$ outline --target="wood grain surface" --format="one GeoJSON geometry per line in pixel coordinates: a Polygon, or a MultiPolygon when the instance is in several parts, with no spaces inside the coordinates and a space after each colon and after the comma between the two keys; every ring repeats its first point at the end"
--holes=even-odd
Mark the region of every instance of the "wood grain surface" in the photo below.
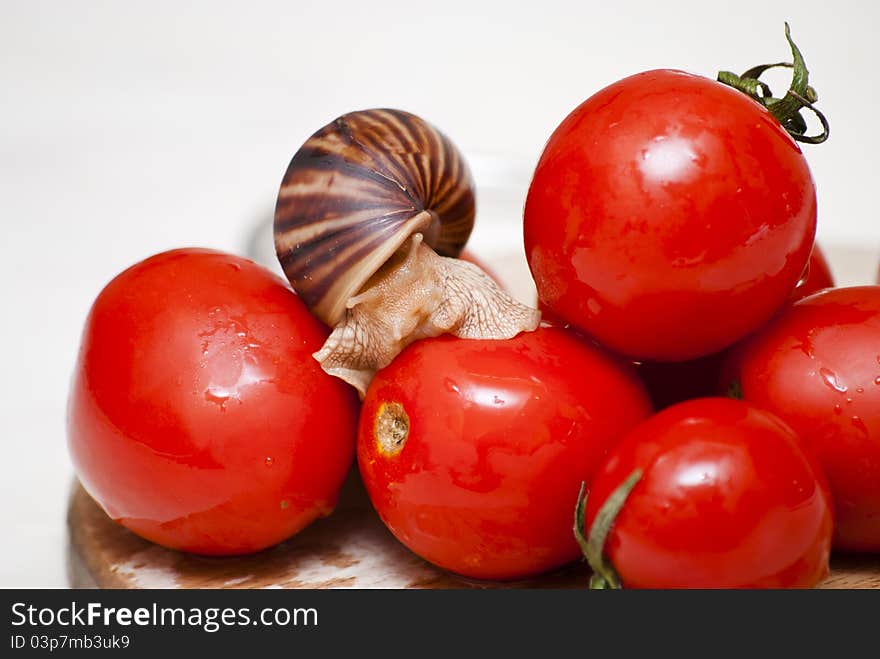
{"type": "MultiPolygon", "coordinates": [[[[76,482],[72,488],[68,512],[69,539],[68,556],[68,575],[71,586],[78,588],[488,588],[585,588],[590,573],[582,561],[534,580],[498,583],[468,581],[439,569],[412,554],[389,533],[373,510],[356,473],[351,472],[336,511],[329,517],[316,522],[292,539],[273,548],[254,555],[229,558],[213,558],[190,555],[162,548],[138,537],[112,521],[76,482]]],[[[831,574],[821,588],[880,588],[880,557],[834,557],[831,574]]]]}
{"type": "Polygon", "coordinates": [[[129,588],[452,588],[505,586],[510,587],[577,587],[586,583],[589,573],[585,565],[574,565],[536,580],[500,584],[470,581],[439,569],[414,555],[394,538],[374,512],[355,469],[345,483],[336,511],[328,517],[317,521],[290,540],[275,547],[253,555],[227,558],[202,557],[169,550],[142,539],[111,520],[77,482],[72,487],[68,511],[69,546],[68,551],[68,577],[72,587],[129,588]]]}

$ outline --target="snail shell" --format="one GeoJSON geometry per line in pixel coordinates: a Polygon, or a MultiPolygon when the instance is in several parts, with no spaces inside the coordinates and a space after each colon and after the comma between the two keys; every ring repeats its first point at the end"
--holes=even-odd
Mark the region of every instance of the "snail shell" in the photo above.
{"type": "Polygon", "coordinates": [[[315,133],[294,156],[282,182],[275,213],[275,240],[278,257],[291,284],[315,315],[334,328],[321,349],[312,355],[326,372],[353,385],[363,396],[373,376],[412,341],[448,333],[462,338],[503,339],[537,328],[541,314],[512,298],[478,267],[455,258],[472,231],[475,210],[473,180],[461,155],[445,136],[416,116],[398,110],[368,110],[344,115],[315,133]]]}
{"type": "Polygon", "coordinates": [[[274,231],[277,256],[290,283],[316,316],[332,327],[344,318],[347,303],[412,235],[422,233],[425,243],[442,256],[457,256],[471,234],[475,212],[475,198],[472,177],[461,154],[443,134],[411,113],[389,109],[374,109],[345,114],[313,134],[292,158],[283,180],[276,205],[274,231]]]}

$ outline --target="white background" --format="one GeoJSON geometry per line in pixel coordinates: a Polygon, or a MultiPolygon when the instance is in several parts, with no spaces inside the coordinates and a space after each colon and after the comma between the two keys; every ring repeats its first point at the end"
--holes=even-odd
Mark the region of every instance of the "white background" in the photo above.
{"type": "MultiPolygon", "coordinates": [[[[343,112],[373,106],[399,107],[422,115],[445,131],[472,159],[489,218],[475,235],[476,247],[490,258],[520,245],[520,206],[531,168],[552,128],[577,104],[604,85],[639,70],[671,66],[714,77],[719,68],[736,70],[789,57],[781,28],[787,18],[804,53],[823,108],[832,123],[832,137],[824,146],[805,147],[819,190],[821,242],[838,255],[847,245],[880,256],[880,223],[877,219],[878,97],[875,34],[880,12],[873,2],[662,1],[540,2],[440,2],[422,10],[417,2],[249,2],[240,4],[164,2],[0,2],[0,279],[2,287],[0,334],[0,528],[3,534],[0,586],[64,586],[65,500],[72,476],[65,443],[65,399],[81,326],[92,299],[111,277],[137,260],[169,247],[200,245],[241,252],[254,225],[270,216],[277,186],[291,155],[311,132],[343,112]],[[493,204],[492,186],[503,190],[504,203],[493,204]]],[[[841,257],[832,265],[850,281],[869,276],[877,261],[864,260],[858,267],[841,257]]]]}

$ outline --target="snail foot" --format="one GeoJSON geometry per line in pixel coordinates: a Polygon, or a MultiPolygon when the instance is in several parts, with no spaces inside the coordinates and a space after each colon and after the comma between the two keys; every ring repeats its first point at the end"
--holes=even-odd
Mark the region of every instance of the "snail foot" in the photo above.
{"type": "Polygon", "coordinates": [[[462,338],[496,340],[512,338],[521,332],[535,330],[540,322],[540,312],[519,302],[504,291],[476,265],[458,259],[439,256],[423,242],[421,233],[413,235],[383,267],[371,278],[360,292],[348,300],[345,316],[334,329],[321,349],[313,355],[326,372],[342,379],[355,387],[363,398],[375,373],[388,364],[409,344],[419,339],[449,334],[462,338]]]}

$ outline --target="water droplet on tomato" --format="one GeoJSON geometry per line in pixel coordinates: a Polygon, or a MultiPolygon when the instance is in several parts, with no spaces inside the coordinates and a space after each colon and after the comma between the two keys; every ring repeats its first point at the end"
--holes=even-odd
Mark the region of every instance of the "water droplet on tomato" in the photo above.
{"type": "Polygon", "coordinates": [[[216,391],[214,388],[209,388],[204,391],[204,396],[207,401],[219,406],[222,412],[226,410],[226,405],[231,395],[226,391],[221,389],[216,391]]]}
{"type": "Polygon", "coordinates": [[[863,387],[859,387],[856,389],[856,393],[860,393],[858,394],[864,393],[864,389],[863,387]]]}
{"type": "Polygon", "coordinates": [[[229,262],[228,264],[232,269],[236,271],[240,271],[241,269],[241,265],[235,262],[229,262]]]}
{"type": "Polygon", "coordinates": [[[876,385],[880,385],[880,376],[879,376],[875,378],[874,383],[876,385]]]}
{"type": "Polygon", "coordinates": [[[274,460],[271,456],[267,456],[264,461],[264,462],[267,467],[271,467],[274,463],[274,460]]]}
{"type": "Polygon", "coordinates": [[[849,390],[845,385],[841,384],[836,374],[832,371],[824,367],[819,369],[819,373],[826,385],[840,393],[845,393],[849,390]]]}
{"type": "Polygon", "coordinates": [[[842,407],[840,404],[836,404],[834,407],[834,413],[838,415],[842,414],[842,407]]]}

